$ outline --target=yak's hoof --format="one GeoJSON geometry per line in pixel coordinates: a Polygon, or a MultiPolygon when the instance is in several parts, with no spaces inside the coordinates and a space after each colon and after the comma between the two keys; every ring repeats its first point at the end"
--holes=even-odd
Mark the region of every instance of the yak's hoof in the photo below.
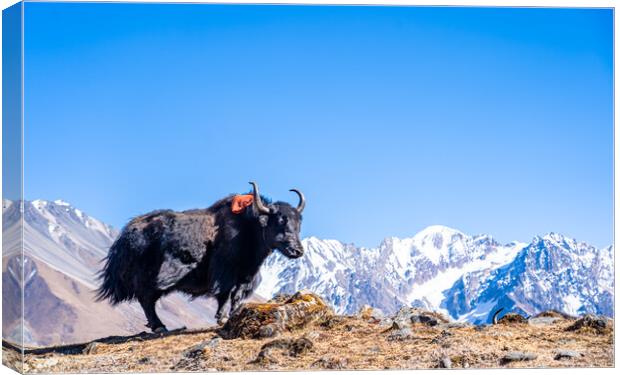
{"type": "Polygon", "coordinates": [[[222,317],[217,319],[217,324],[222,326],[225,325],[228,320],[228,318],[226,317],[222,317]]]}
{"type": "Polygon", "coordinates": [[[153,330],[154,333],[163,333],[168,332],[168,330],[165,326],[161,326],[159,327],[158,327],[154,329],[153,330]]]}

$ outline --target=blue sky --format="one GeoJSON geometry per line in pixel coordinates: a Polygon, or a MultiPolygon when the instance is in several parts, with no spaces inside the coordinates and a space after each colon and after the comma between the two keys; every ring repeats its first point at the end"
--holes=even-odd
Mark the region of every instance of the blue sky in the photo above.
{"type": "Polygon", "coordinates": [[[296,201],[289,188],[299,187],[308,197],[302,234],[373,246],[387,236],[409,236],[431,224],[444,224],[471,234],[490,233],[502,242],[530,240],[534,235],[555,231],[601,246],[612,243],[613,78],[612,10],[589,9],[261,6],[27,3],[25,18],[25,199],[63,199],[117,228],[135,215],[159,208],[183,209],[207,206],[225,194],[247,191],[249,179],[258,181],[264,193],[275,199],[296,201]]]}

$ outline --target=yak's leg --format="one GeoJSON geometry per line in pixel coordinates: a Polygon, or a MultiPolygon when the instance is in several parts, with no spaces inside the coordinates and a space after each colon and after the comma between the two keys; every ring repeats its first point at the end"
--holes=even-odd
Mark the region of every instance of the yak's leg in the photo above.
{"type": "Polygon", "coordinates": [[[241,287],[235,287],[232,292],[231,295],[231,302],[229,312],[229,317],[239,306],[241,301],[245,298],[247,293],[246,292],[243,287],[239,286],[241,287]]]}
{"type": "Polygon", "coordinates": [[[232,292],[231,298],[230,313],[231,314],[239,307],[240,303],[248,297],[257,287],[261,280],[260,275],[256,275],[251,281],[247,283],[239,284],[235,286],[232,292]]]}
{"type": "Polygon", "coordinates": [[[227,320],[227,315],[223,316],[222,312],[224,307],[229,299],[231,294],[231,290],[224,292],[219,293],[221,294],[216,295],[216,299],[218,304],[217,310],[215,315],[218,325],[224,325],[227,320]]]}
{"type": "Polygon", "coordinates": [[[143,309],[148,322],[146,326],[150,328],[154,333],[166,332],[167,330],[165,326],[161,321],[158,316],[155,309],[156,301],[160,298],[158,297],[150,296],[148,297],[139,298],[139,301],[143,309]]]}

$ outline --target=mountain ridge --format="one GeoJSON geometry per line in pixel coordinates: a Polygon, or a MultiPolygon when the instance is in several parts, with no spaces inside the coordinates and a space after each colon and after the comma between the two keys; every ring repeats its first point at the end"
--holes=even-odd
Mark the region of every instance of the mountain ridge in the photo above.
{"type": "MultiPolygon", "coordinates": [[[[440,312],[453,319],[475,323],[489,323],[491,313],[498,308],[530,315],[542,310],[555,309],[566,312],[613,314],[614,283],[613,274],[613,246],[600,249],[553,232],[533,238],[530,243],[514,242],[501,244],[488,234],[468,235],[461,231],[443,225],[430,225],[409,238],[387,237],[377,246],[369,248],[311,236],[301,240],[306,251],[304,256],[296,260],[287,259],[276,251],[268,257],[260,271],[262,280],[256,292],[258,298],[269,298],[282,293],[292,294],[303,289],[314,292],[323,297],[339,313],[354,314],[367,304],[392,314],[404,306],[414,306],[440,312]]],[[[116,229],[92,217],[62,200],[49,201],[38,200],[24,202],[25,257],[32,259],[36,277],[40,277],[38,293],[53,300],[58,297],[65,304],[62,316],[71,321],[85,320],[84,314],[104,314],[117,321],[110,333],[128,334],[143,329],[144,319],[139,308],[133,304],[125,304],[114,309],[95,304],[87,296],[97,285],[96,276],[109,247],[118,234],[116,229]],[[81,289],[80,299],[70,294],[81,289]]],[[[185,325],[196,327],[212,324],[213,302],[204,299],[193,302],[176,293],[159,305],[163,320],[173,327],[185,325]]],[[[19,205],[3,200],[3,227],[5,248],[3,254],[3,276],[10,282],[11,257],[20,252],[14,248],[18,232],[19,205]]],[[[51,328],[49,333],[28,332],[33,343],[60,343],[93,338],[94,332],[81,337],[76,333],[67,332],[59,335],[51,328]]],[[[13,332],[11,323],[4,320],[5,332],[13,332]]]]}
{"type": "MultiPolygon", "coordinates": [[[[467,321],[478,324],[490,322],[492,312],[503,307],[506,313],[511,311],[532,314],[549,309],[577,313],[601,313],[608,316],[613,315],[613,246],[598,249],[584,242],[553,232],[533,237],[530,243],[514,241],[502,245],[487,233],[470,236],[458,230],[440,225],[432,225],[408,238],[388,237],[376,248],[357,247],[334,240],[323,241],[313,236],[302,241],[307,250],[305,256],[292,265],[277,253],[268,258],[261,274],[269,281],[260,285],[258,292],[268,297],[278,293],[289,293],[297,289],[304,288],[324,296],[339,313],[356,313],[365,303],[392,313],[402,306],[416,306],[441,312],[454,319],[467,321]],[[523,251],[533,252],[532,246],[546,240],[544,248],[552,246],[555,255],[561,249],[568,253],[581,254],[571,258],[570,263],[581,270],[577,279],[555,282],[558,299],[548,297],[545,304],[532,303],[532,293],[515,296],[514,292],[524,288],[524,280],[513,280],[516,284],[506,290],[507,296],[492,301],[488,294],[478,298],[473,306],[463,302],[463,296],[475,297],[472,293],[481,294],[480,290],[471,287],[465,292],[463,280],[482,282],[489,288],[502,280],[487,280],[503,268],[511,269],[519,266],[515,262],[523,251]],[[347,270],[314,260],[318,258],[346,259],[338,263],[346,265],[347,270]],[[591,269],[591,259],[598,259],[597,268],[591,269]],[[313,278],[309,274],[322,274],[322,279],[313,278]],[[582,293],[578,291],[580,285],[589,287],[582,293]],[[376,289],[385,291],[383,296],[376,295],[376,289]],[[460,299],[461,306],[449,300],[460,299]],[[601,280],[596,286],[588,281],[601,280]],[[322,257],[317,251],[331,255],[322,257]],[[594,293],[595,289],[603,289],[601,293],[594,293]],[[335,251],[339,257],[332,256],[335,251]]],[[[539,288],[544,288],[546,279],[560,278],[548,269],[537,280],[539,288]]],[[[523,268],[530,269],[535,264],[523,268]]]]}

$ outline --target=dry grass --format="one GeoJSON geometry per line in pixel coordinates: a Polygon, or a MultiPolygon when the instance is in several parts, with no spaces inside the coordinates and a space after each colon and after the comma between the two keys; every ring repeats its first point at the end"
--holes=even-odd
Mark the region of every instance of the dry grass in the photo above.
{"type": "MultiPolygon", "coordinates": [[[[477,329],[473,327],[447,328],[441,325],[433,327],[417,324],[413,325],[410,336],[401,340],[388,340],[391,331],[374,320],[361,317],[334,317],[331,322],[317,321],[301,329],[285,332],[276,338],[223,340],[213,331],[193,334],[175,335],[148,341],[135,341],[113,345],[99,344],[90,350],[91,354],[64,355],[60,354],[26,355],[25,372],[128,372],[280,370],[359,369],[422,369],[439,367],[440,360],[448,358],[453,368],[544,367],[610,367],[614,366],[613,347],[613,328],[601,334],[593,330],[565,331],[574,321],[562,319],[549,326],[537,327],[522,323],[512,324],[508,323],[477,329]],[[538,355],[534,360],[505,363],[501,359],[511,351],[528,352],[538,355]],[[582,354],[574,358],[555,360],[556,355],[563,350],[575,351],[582,354]]],[[[4,349],[5,356],[10,356],[10,350],[4,349]]]]}

